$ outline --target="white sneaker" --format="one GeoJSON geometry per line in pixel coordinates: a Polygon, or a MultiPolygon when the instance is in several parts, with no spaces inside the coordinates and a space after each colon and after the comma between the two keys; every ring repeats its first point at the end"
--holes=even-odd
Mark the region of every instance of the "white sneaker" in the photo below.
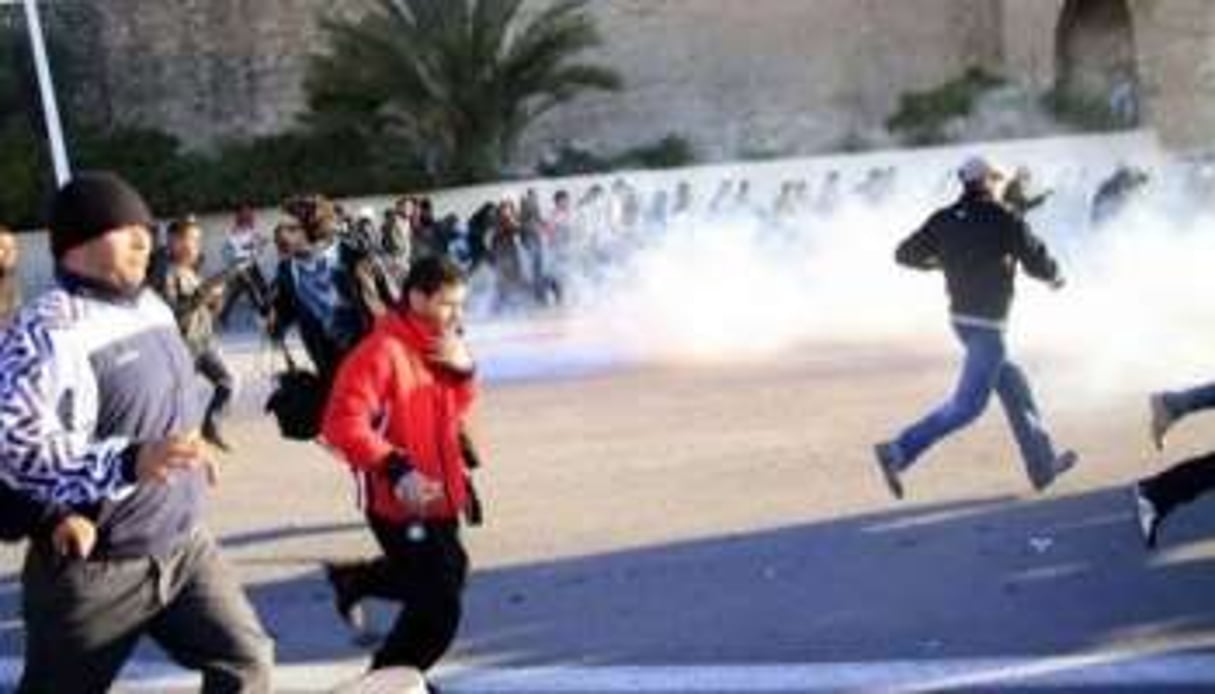
{"type": "Polygon", "coordinates": [[[1133,487],[1133,494],[1136,512],[1136,516],[1141,535],[1145,545],[1149,550],[1156,546],[1159,527],[1163,518],[1156,506],[1147,495],[1142,483],[1136,483],[1133,487]]]}

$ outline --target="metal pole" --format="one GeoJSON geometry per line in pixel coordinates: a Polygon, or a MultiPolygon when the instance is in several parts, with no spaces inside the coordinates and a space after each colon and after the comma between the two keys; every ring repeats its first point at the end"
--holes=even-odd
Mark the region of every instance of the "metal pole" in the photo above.
{"type": "Polygon", "coordinates": [[[35,0],[23,0],[27,26],[30,38],[43,109],[45,122],[57,184],[61,187],[70,179],[71,175],[55,93],[46,52],[40,18],[35,0]]]}

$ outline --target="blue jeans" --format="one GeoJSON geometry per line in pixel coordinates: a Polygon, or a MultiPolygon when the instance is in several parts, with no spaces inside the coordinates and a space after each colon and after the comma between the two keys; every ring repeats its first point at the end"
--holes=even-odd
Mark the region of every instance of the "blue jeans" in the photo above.
{"type": "Polygon", "coordinates": [[[1170,391],[1162,394],[1165,407],[1176,419],[1201,410],[1215,409],[1215,382],[1180,391],[1170,391]]]}
{"type": "Polygon", "coordinates": [[[999,396],[1031,481],[1035,483],[1052,478],[1056,456],[1050,436],[1042,424],[1027,380],[1022,370],[1008,358],[1003,333],[999,329],[954,324],[953,328],[965,348],[965,357],[956,390],[948,401],[902,432],[896,441],[904,460],[904,469],[908,468],[931,446],[951,433],[971,423],[984,412],[994,389],[999,396]]]}

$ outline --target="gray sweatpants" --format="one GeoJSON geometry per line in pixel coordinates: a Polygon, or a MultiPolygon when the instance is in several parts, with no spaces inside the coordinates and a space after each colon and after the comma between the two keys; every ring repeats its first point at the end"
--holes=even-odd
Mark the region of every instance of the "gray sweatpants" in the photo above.
{"type": "Polygon", "coordinates": [[[108,690],[143,633],[151,636],[178,664],[203,672],[203,693],[269,693],[274,644],[262,627],[252,607],[208,532],[197,528],[169,557],[78,561],[57,556],[45,541],[31,544],[22,576],[24,617],[27,637],[23,678],[18,691],[24,693],[100,693],[108,690]]]}

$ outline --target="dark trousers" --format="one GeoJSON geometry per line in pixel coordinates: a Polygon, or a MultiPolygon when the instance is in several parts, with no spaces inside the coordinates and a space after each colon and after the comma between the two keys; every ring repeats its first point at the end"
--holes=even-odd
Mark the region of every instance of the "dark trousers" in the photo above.
{"type": "Polygon", "coordinates": [[[1179,506],[1192,501],[1209,490],[1215,489],[1215,453],[1210,453],[1181,461],[1164,471],[1142,481],[1142,487],[1147,497],[1156,507],[1160,514],[1167,514],[1179,506]]]}
{"type": "Polygon", "coordinates": [[[226,327],[236,304],[242,297],[247,297],[251,305],[259,316],[266,316],[270,309],[270,290],[265,278],[256,264],[250,264],[249,266],[236,273],[227,284],[225,297],[218,318],[220,325],[226,327]]]}
{"type": "Polygon", "coordinates": [[[205,413],[204,426],[214,428],[225,410],[234,392],[235,382],[231,372],[218,349],[212,344],[197,355],[195,364],[198,372],[212,384],[213,391],[205,413]]]}
{"type": "Polygon", "coordinates": [[[460,539],[457,521],[427,522],[424,526],[424,537],[411,536],[408,526],[369,519],[370,526],[384,553],[382,557],[352,566],[356,591],[365,596],[402,602],[403,606],[390,632],[373,657],[372,670],[393,666],[408,666],[426,671],[442,657],[454,640],[462,614],[462,595],[468,572],[468,559],[460,539]]]}
{"type": "Polygon", "coordinates": [[[274,642],[267,636],[245,595],[208,532],[196,529],[169,557],[73,561],[56,555],[45,540],[31,543],[22,575],[22,603],[27,635],[24,672],[18,691],[24,694],[90,694],[107,692],[143,633],[152,637],[177,663],[202,672],[202,690],[205,694],[270,692],[274,642]]]}

